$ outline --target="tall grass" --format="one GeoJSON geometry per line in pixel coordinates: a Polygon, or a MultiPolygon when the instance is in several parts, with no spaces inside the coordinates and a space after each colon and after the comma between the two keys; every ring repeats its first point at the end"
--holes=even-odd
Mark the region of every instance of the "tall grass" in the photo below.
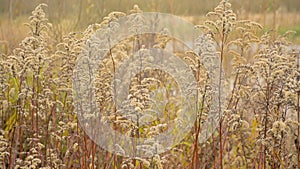
{"type": "MultiPolygon", "coordinates": [[[[0,127],[0,168],[140,168],[183,168],[287,168],[298,168],[300,163],[299,106],[299,51],[292,48],[293,44],[288,41],[293,32],[286,32],[264,31],[264,27],[253,21],[240,19],[232,10],[231,4],[226,0],[222,0],[213,12],[209,12],[202,22],[197,26],[204,34],[205,41],[209,41],[217,46],[215,55],[221,58],[221,65],[227,73],[223,78],[221,68],[219,71],[219,86],[229,86],[227,98],[223,100],[219,99],[219,127],[206,142],[199,144],[204,122],[208,119],[212,95],[209,75],[195,52],[178,50],[177,56],[187,64],[192,71],[197,83],[196,116],[194,127],[180,143],[168,151],[161,154],[154,153],[150,158],[134,158],[122,157],[122,146],[115,155],[97,146],[84,131],[73,112],[72,77],[77,57],[92,34],[107,24],[127,14],[119,12],[110,13],[102,22],[93,24],[81,32],[72,32],[65,35],[57,35],[58,28],[52,26],[44,11],[47,5],[39,4],[32,13],[27,24],[28,34],[10,54],[4,47],[1,51],[0,60],[0,127]],[[221,102],[226,103],[225,108],[221,108],[221,102]],[[226,78],[226,83],[221,80],[226,78]]],[[[120,110],[112,102],[113,89],[111,85],[116,69],[126,58],[130,58],[134,52],[139,51],[141,65],[142,57],[146,52],[147,47],[164,48],[175,41],[167,34],[154,35],[153,43],[143,44],[149,35],[129,38],[112,47],[100,66],[95,83],[98,103],[104,120],[109,121],[113,129],[131,137],[153,137],[167,130],[169,122],[175,119],[181,104],[177,95],[173,94],[179,91],[177,82],[169,74],[153,69],[143,71],[130,79],[129,96],[120,110]],[[164,110],[162,115],[149,115],[157,120],[143,126],[147,110],[153,109],[150,99],[167,100],[168,104],[161,104],[159,108],[164,110]],[[149,91],[165,91],[152,96],[149,91]],[[139,113],[126,111],[131,108],[139,113]]],[[[128,13],[141,13],[142,11],[137,5],[128,13]]],[[[152,147],[148,147],[149,153],[158,152],[152,147]]],[[[133,149],[140,151],[134,144],[133,149]]]]}

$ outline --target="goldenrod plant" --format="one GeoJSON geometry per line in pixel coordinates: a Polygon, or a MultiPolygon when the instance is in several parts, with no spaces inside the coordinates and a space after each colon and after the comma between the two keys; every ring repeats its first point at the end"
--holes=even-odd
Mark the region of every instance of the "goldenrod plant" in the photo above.
{"type": "MultiPolygon", "coordinates": [[[[239,168],[243,169],[256,168],[260,169],[275,168],[300,168],[300,119],[299,52],[289,40],[293,35],[292,31],[281,34],[273,30],[266,31],[262,25],[253,21],[241,19],[233,10],[229,0],[221,0],[217,7],[207,14],[204,21],[196,24],[195,30],[201,31],[202,35],[194,39],[195,50],[190,50],[179,40],[173,37],[170,30],[163,28],[156,34],[141,34],[148,28],[141,8],[137,4],[128,12],[111,12],[99,22],[91,24],[83,31],[74,31],[58,37],[55,28],[47,18],[47,4],[40,4],[35,8],[24,27],[28,28],[28,34],[12,52],[0,51],[0,168],[53,168],[158,169],[239,168]],[[195,91],[195,95],[191,94],[191,104],[196,108],[191,112],[182,113],[182,106],[186,104],[180,84],[189,80],[188,72],[178,67],[173,71],[183,76],[177,79],[162,69],[146,67],[153,60],[162,65],[177,67],[163,50],[170,50],[188,69],[195,81],[185,89],[190,92],[195,91]],[[83,114],[76,112],[78,103],[73,96],[79,93],[73,88],[80,83],[73,79],[90,80],[92,85],[86,89],[95,89],[95,93],[89,95],[92,101],[96,101],[100,112],[83,114]],[[100,146],[91,136],[101,137],[95,129],[90,133],[84,129],[91,127],[101,130],[101,124],[108,124],[112,130],[132,139],[130,146],[131,154],[118,142],[117,137],[111,139],[113,152],[100,146]],[[157,136],[168,132],[175,136],[180,126],[191,126],[185,137],[177,144],[162,152],[164,146],[157,136]],[[115,44],[112,39],[120,26],[117,21],[124,16],[129,17],[130,32],[134,36],[127,37],[115,44]],[[212,80],[217,78],[218,99],[215,101],[212,80]],[[91,57],[97,53],[105,54],[100,64],[91,57]],[[181,119],[194,117],[192,124],[185,124],[181,119]],[[98,69],[87,68],[87,62],[99,65],[98,69]],[[77,77],[83,69],[90,71],[85,76],[77,77]],[[213,65],[215,58],[220,59],[219,65],[213,65]],[[206,125],[206,121],[219,122],[213,125],[206,125]],[[208,71],[216,69],[214,78],[208,71]],[[119,84],[128,84],[127,88],[119,88],[119,84]],[[100,44],[105,44],[109,49],[99,48],[100,44]],[[83,123],[80,119],[84,117],[90,123],[83,123]],[[125,90],[127,95],[122,95],[118,90],[125,90]],[[208,113],[212,111],[217,112],[213,117],[208,113]],[[159,51],[153,57],[151,50],[159,51]],[[141,143],[138,137],[149,141],[141,143]],[[218,107],[211,106],[214,102],[218,103],[218,107]],[[205,130],[213,132],[206,135],[205,130]],[[228,89],[223,93],[224,85],[228,89]],[[170,129],[172,123],[175,129],[170,129]]],[[[155,16],[151,22],[153,29],[159,24],[159,18],[155,16]]],[[[89,108],[82,106],[84,113],[89,108]]]]}

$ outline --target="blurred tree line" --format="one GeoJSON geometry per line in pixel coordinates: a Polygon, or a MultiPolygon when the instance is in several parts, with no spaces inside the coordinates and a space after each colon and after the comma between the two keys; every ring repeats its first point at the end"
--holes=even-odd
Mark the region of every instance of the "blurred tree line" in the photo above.
{"type": "MultiPolygon", "coordinates": [[[[49,17],[53,22],[62,19],[68,18],[75,19],[79,23],[83,21],[87,24],[101,18],[112,11],[123,11],[125,12],[131,9],[134,4],[138,5],[145,11],[156,11],[168,13],[172,13],[178,15],[201,15],[206,13],[211,10],[217,4],[219,0],[29,0],[0,0],[0,14],[4,14],[12,20],[18,16],[29,15],[35,6],[40,3],[48,3],[49,17]]],[[[231,0],[234,9],[244,11],[258,13],[270,12],[279,9],[290,12],[297,12],[300,8],[300,1],[298,0],[231,0]]]]}

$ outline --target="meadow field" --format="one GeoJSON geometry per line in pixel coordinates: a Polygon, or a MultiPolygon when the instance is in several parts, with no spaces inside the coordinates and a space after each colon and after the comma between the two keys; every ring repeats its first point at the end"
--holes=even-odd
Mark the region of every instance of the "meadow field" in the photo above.
{"type": "Polygon", "coordinates": [[[0,3],[0,169],[54,168],[107,169],[279,169],[300,169],[300,2],[296,0],[259,0],[255,1],[223,0],[188,0],[184,2],[177,0],[153,0],[149,1],[127,0],[122,1],[70,0],[34,0],[29,2],[25,0],[5,0],[0,3]]]}

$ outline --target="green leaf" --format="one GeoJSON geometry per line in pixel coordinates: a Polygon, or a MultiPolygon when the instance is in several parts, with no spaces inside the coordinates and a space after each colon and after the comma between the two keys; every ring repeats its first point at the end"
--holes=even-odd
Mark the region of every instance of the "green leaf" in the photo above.
{"type": "Polygon", "coordinates": [[[10,131],[17,122],[17,112],[14,112],[9,118],[6,122],[5,125],[6,125],[5,130],[6,131],[10,131]]]}

